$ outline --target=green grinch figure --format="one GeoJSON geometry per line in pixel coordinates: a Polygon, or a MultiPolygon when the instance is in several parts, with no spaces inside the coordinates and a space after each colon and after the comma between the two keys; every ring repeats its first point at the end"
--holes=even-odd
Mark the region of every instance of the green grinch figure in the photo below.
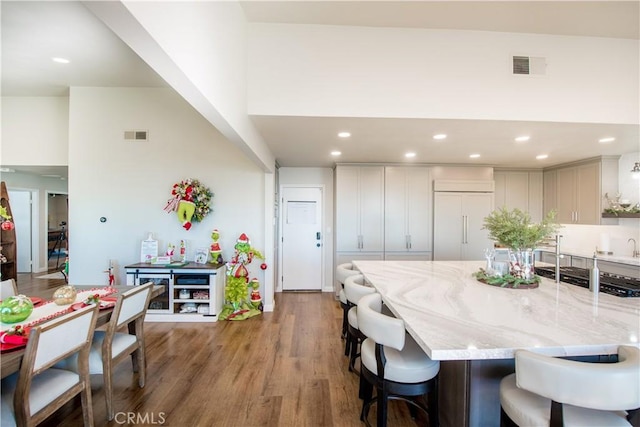
{"type": "Polygon", "coordinates": [[[249,291],[250,286],[253,290],[254,300],[259,287],[259,283],[257,279],[249,280],[249,273],[246,266],[252,262],[253,258],[264,259],[263,255],[257,250],[251,247],[250,241],[246,234],[242,233],[234,246],[235,252],[231,260],[227,265],[227,281],[225,289],[225,305],[220,314],[219,319],[224,320],[243,320],[261,313],[258,307],[251,302],[249,291]]]}

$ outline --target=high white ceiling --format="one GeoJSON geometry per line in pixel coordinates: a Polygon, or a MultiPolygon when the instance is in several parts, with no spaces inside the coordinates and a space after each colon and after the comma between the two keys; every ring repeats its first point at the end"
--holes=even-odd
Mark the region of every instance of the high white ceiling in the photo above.
{"type": "MultiPolygon", "coordinates": [[[[336,160],[327,155],[330,150],[338,148],[343,152],[339,162],[412,162],[403,157],[404,151],[416,151],[418,162],[439,163],[479,163],[507,167],[542,167],[593,156],[623,154],[639,150],[639,126],[625,125],[457,120],[290,117],[260,117],[252,119],[281,166],[331,166],[336,160]],[[536,134],[536,143],[517,145],[505,151],[503,145],[494,143],[524,132],[536,134]],[[350,129],[354,135],[348,146],[337,148],[335,134],[339,129],[350,129]],[[556,148],[553,161],[547,163],[536,161],[533,156],[551,147],[556,148]],[[451,136],[445,144],[425,140],[424,136],[444,130],[451,136]],[[584,143],[596,140],[606,134],[616,135],[617,140],[611,144],[584,143]],[[480,149],[484,156],[479,160],[469,160],[466,153],[480,149]]],[[[495,1],[405,1],[255,1],[241,3],[248,21],[293,23],[457,29],[607,37],[640,39],[640,1],[528,1],[495,1]]],[[[70,86],[161,87],[166,83],[80,2],[70,1],[52,2],[10,1],[3,0],[1,4],[2,96],[65,96],[70,86]],[[68,58],[73,62],[66,65],[52,63],[51,58],[56,56],[68,58]]]]}

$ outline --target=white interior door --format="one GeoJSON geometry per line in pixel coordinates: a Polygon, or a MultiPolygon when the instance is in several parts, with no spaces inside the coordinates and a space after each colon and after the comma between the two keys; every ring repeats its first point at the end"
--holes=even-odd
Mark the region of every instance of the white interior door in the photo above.
{"type": "Polygon", "coordinates": [[[17,257],[17,273],[32,273],[32,228],[31,205],[31,192],[22,190],[8,190],[13,220],[15,225],[17,257]]]}
{"type": "Polygon", "coordinates": [[[322,258],[324,237],[322,233],[322,189],[318,187],[282,187],[282,262],[281,278],[283,290],[321,290],[322,280],[322,258]]]}

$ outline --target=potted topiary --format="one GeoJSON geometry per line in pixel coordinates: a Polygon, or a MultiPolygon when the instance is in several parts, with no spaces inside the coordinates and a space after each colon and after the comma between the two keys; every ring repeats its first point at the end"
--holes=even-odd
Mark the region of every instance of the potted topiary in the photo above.
{"type": "Polygon", "coordinates": [[[560,225],[555,222],[555,212],[551,211],[538,223],[534,223],[528,213],[516,208],[511,211],[503,207],[493,211],[484,219],[483,228],[489,231],[489,238],[495,241],[500,246],[508,248],[509,252],[509,274],[501,275],[491,271],[482,270],[475,276],[488,283],[508,287],[519,287],[523,285],[537,286],[539,279],[534,273],[533,264],[533,250],[559,230],[560,225]]]}

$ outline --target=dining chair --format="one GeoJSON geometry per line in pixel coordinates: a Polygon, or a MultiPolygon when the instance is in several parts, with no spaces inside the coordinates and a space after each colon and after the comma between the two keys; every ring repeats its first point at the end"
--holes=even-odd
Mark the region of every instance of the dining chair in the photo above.
{"type": "MultiPolygon", "coordinates": [[[[91,345],[89,359],[89,374],[99,374],[103,376],[104,390],[108,420],[112,420],[114,416],[113,401],[113,370],[115,366],[131,355],[133,371],[138,373],[138,383],[141,388],[145,386],[146,376],[146,361],[143,325],[149,303],[153,282],[133,287],[118,296],[113,312],[105,330],[96,330],[91,345]]],[[[77,359],[72,357],[63,361],[58,365],[72,367],[77,363],[77,359]]]]}
{"type": "Polygon", "coordinates": [[[384,427],[387,423],[387,405],[389,400],[401,400],[407,403],[412,413],[420,410],[427,414],[430,427],[439,427],[438,406],[438,381],[440,362],[429,358],[410,335],[406,332],[404,320],[382,314],[382,298],[378,292],[362,297],[358,304],[357,314],[359,328],[367,336],[361,345],[361,356],[360,385],[363,404],[360,419],[369,427],[368,415],[371,405],[377,404],[377,427],[384,427]],[[427,406],[421,398],[427,394],[427,406]],[[374,387],[377,395],[372,397],[374,387]]]}
{"type": "Polygon", "coordinates": [[[15,426],[34,426],[43,421],[75,396],[81,394],[84,426],[93,426],[93,412],[88,361],[90,345],[95,327],[98,309],[97,305],[92,305],[64,315],[31,328],[20,370],[2,380],[1,398],[2,402],[1,423],[2,427],[15,426]],[[56,369],[55,363],[71,355],[76,355],[78,370],[56,369]]]}
{"type": "Polygon", "coordinates": [[[640,407],[640,349],[630,346],[618,346],[618,361],[613,363],[595,363],[571,360],[548,356],[525,350],[515,350],[515,372],[502,379],[500,384],[501,426],[558,426],[603,427],[631,426],[630,420],[640,407]]]}
{"type": "MultiPolygon", "coordinates": [[[[348,318],[348,312],[352,305],[347,300],[344,290],[344,285],[346,278],[352,275],[360,274],[358,270],[354,269],[353,263],[344,263],[337,266],[336,273],[336,279],[340,285],[339,295],[339,299],[343,313],[341,337],[345,340],[347,336],[348,318]]],[[[345,346],[345,355],[349,356],[348,348],[345,346]]]]}
{"type": "Polygon", "coordinates": [[[0,300],[3,300],[8,297],[18,295],[18,292],[16,284],[15,279],[11,278],[12,279],[7,279],[0,282],[0,300]]]}
{"type": "Polygon", "coordinates": [[[360,354],[358,350],[359,347],[366,336],[359,330],[357,315],[357,306],[361,298],[366,295],[376,292],[375,288],[365,285],[365,280],[362,274],[348,276],[345,281],[345,294],[350,307],[348,313],[348,323],[346,345],[349,351],[349,371],[355,371],[355,363],[360,354]]]}

